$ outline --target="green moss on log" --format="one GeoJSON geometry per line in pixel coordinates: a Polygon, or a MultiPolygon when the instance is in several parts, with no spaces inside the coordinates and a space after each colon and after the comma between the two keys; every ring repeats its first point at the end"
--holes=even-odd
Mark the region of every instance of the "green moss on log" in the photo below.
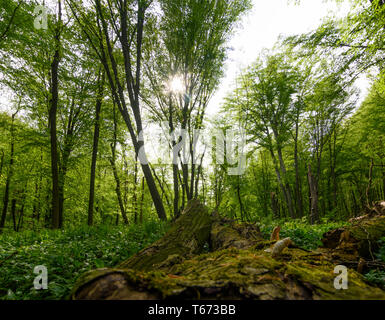
{"type": "Polygon", "coordinates": [[[210,241],[211,245],[211,249],[214,251],[221,249],[231,248],[232,247],[240,249],[245,249],[249,248],[253,246],[257,243],[264,240],[262,236],[258,227],[254,224],[245,224],[247,223],[240,224],[228,219],[223,218],[219,218],[218,215],[214,215],[214,220],[211,231],[210,241]]]}
{"type": "Polygon", "coordinates": [[[357,260],[359,256],[368,259],[374,259],[374,253],[378,248],[378,241],[385,236],[385,216],[368,217],[365,218],[356,222],[349,226],[328,232],[324,236],[322,240],[324,247],[335,250],[335,255],[342,256],[349,260],[353,259],[357,260]],[[350,258],[346,256],[348,254],[350,258]]]}
{"type": "Polygon", "coordinates": [[[328,257],[318,253],[310,253],[300,249],[286,248],[279,258],[272,258],[270,253],[252,248],[245,250],[231,248],[211,253],[198,255],[179,264],[172,266],[169,270],[160,272],[142,272],[124,269],[99,270],[85,278],[85,282],[79,285],[72,297],[76,299],[106,299],[110,298],[109,294],[120,299],[185,299],[314,299],[378,299],[385,300],[385,291],[367,284],[362,276],[353,270],[349,269],[348,284],[348,290],[338,290],[334,288],[334,270],[335,266],[328,257]],[[119,288],[120,294],[116,293],[114,288],[119,288]]]}
{"type": "Polygon", "coordinates": [[[211,227],[211,218],[209,214],[208,209],[197,200],[194,200],[189,202],[186,208],[180,217],[176,221],[166,235],[155,243],[119,265],[118,268],[134,269],[144,271],[148,271],[161,268],[167,268],[168,264],[183,260],[183,258],[200,253],[209,239],[211,227]]]}
{"type": "Polygon", "coordinates": [[[349,268],[347,290],[338,290],[334,288],[335,276],[334,271],[336,264],[344,264],[357,257],[361,250],[365,251],[365,243],[370,244],[385,235],[385,217],[379,217],[361,220],[349,227],[329,233],[327,240],[328,247],[311,252],[293,246],[284,249],[276,258],[268,250],[275,242],[261,239],[258,229],[251,225],[240,225],[217,216],[210,217],[208,210],[197,201],[189,203],[184,213],[176,222],[167,235],[153,245],[140,252],[114,269],[102,269],[91,271],[80,278],[73,291],[71,299],[280,299],[385,300],[385,291],[366,282],[362,275],[349,268]],[[202,254],[202,249],[210,237],[211,247],[214,252],[202,254]]]}

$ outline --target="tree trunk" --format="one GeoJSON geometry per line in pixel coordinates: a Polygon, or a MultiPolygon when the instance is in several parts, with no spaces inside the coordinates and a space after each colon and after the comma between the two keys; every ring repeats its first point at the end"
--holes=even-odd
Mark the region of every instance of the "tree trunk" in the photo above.
{"type": "Polygon", "coordinates": [[[17,116],[18,111],[17,111],[12,115],[11,130],[10,128],[11,134],[11,146],[10,157],[9,168],[5,187],[3,205],[2,214],[0,220],[0,233],[1,233],[5,225],[6,216],[8,208],[9,200],[9,193],[13,175],[14,153],[14,143],[15,145],[14,138],[14,121],[16,114],[17,116]]]}
{"type": "Polygon", "coordinates": [[[52,184],[52,222],[51,227],[57,230],[60,226],[60,210],[59,187],[59,173],[58,169],[59,165],[59,160],[57,144],[57,122],[58,92],[58,72],[60,60],[60,43],[61,5],[61,1],[59,0],[59,7],[58,22],[59,26],[56,26],[55,43],[55,51],[51,67],[51,95],[49,113],[49,120],[51,152],[51,162],[52,184]]]}
{"type": "Polygon", "coordinates": [[[369,208],[370,205],[371,198],[370,196],[371,186],[372,188],[373,173],[374,161],[372,157],[369,168],[369,172],[368,185],[366,191],[366,203],[369,208]]]}
{"type": "Polygon", "coordinates": [[[123,218],[124,223],[127,224],[128,224],[128,220],[122,197],[121,188],[121,183],[117,170],[115,161],[112,161],[111,159],[111,164],[116,185],[115,191],[117,196],[120,212],[123,218]]]}
{"type": "Polygon", "coordinates": [[[4,164],[4,160],[5,154],[3,150],[1,150],[1,154],[0,167],[0,178],[2,177],[2,173],[4,164]]]}
{"type": "Polygon", "coordinates": [[[104,73],[101,77],[99,73],[99,80],[98,78],[99,86],[99,90],[96,103],[95,111],[95,115],[94,134],[93,140],[92,159],[91,163],[90,184],[89,196],[88,215],[88,225],[91,226],[93,225],[94,209],[95,187],[95,182],[96,164],[97,160],[99,139],[100,129],[100,115],[102,104],[103,99],[104,83],[104,73]]]}
{"type": "Polygon", "coordinates": [[[295,190],[297,207],[298,213],[298,217],[302,217],[304,214],[303,203],[301,186],[301,182],[299,170],[298,149],[298,133],[299,129],[298,120],[297,118],[296,127],[295,142],[294,155],[295,175],[295,190]]]}
{"type": "Polygon", "coordinates": [[[128,33],[127,10],[127,6],[122,6],[119,10],[121,21],[121,34],[119,37],[122,48],[124,62],[124,66],[126,86],[131,109],[135,119],[136,129],[127,108],[126,98],[119,74],[118,66],[115,58],[108,28],[108,24],[104,16],[102,6],[100,0],[96,0],[95,4],[99,22],[105,37],[105,41],[107,48],[102,48],[102,52],[101,61],[105,69],[114,99],[127,126],[137,156],[141,162],[142,170],[145,178],[157,213],[160,220],[167,220],[167,218],[163,204],[147,161],[144,145],[143,136],[144,136],[140,106],[140,99],[142,59],[142,46],[145,17],[145,12],[147,8],[145,3],[141,1],[138,2],[136,32],[136,54],[135,58],[136,66],[132,66],[131,47],[128,33]],[[135,75],[132,74],[134,69],[135,75]],[[108,57],[106,54],[107,49],[108,57]]]}
{"type": "Polygon", "coordinates": [[[278,166],[277,160],[272,149],[270,149],[270,151],[274,165],[275,170],[278,182],[282,192],[284,196],[285,201],[291,217],[294,218],[294,212],[292,206],[292,201],[290,193],[290,190],[287,189],[287,184],[284,183],[284,178],[281,173],[280,169],[278,166]]]}
{"type": "Polygon", "coordinates": [[[237,182],[237,188],[236,186],[237,192],[237,197],[240,209],[241,219],[243,221],[245,221],[246,216],[245,218],[246,213],[244,209],[241,193],[241,187],[240,176],[237,176],[238,181],[237,182]]]}
{"type": "Polygon", "coordinates": [[[278,204],[278,200],[275,192],[271,192],[271,203],[273,215],[274,220],[275,219],[279,219],[279,213],[278,204]]]}
{"type": "Polygon", "coordinates": [[[179,189],[178,168],[178,164],[174,164],[172,165],[173,169],[173,181],[174,197],[173,202],[174,218],[178,218],[180,213],[179,208],[179,189]]]}
{"type": "Polygon", "coordinates": [[[143,176],[141,184],[141,197],[140,204],[139,221],[141,225],[143,222],[143,210],[144,202],[145,186],[145,179],[143,176]]]}
{"type": "Polygon", "coordinates": [[[138,205],[137,192],[138,174],[138,161],[136,157],[135,158],[135,162],[133,180],[134,178],[133,193],[133,201],[134,219],[134,223],[137,224],[138,220],[138,205]]]}
{"type": "Polygon", "coordinates": [[[159,178],[154,168],[150,166],[152,170],[153,174],[153,175],[158,183],[159,186],[162,192],[161,197],[163,202],[163,195],[166,200],[168,207],[170,207],[170,202],[166,191],[163,185],[163,181],[159,178]]]}
{"type": "Polygon", "coordinates": [[[316,182],[314,177],[311,171],[311,166],[309,163],[308,168],[308,180],[310,195],[310,200],[309,198],[310,206],[310,224],[314,224],[319,221],[318,200],[318,190],[316,182]]]}
{"type": "Polygon", "coordinates": [[[12,199],[11,204],[11,213],[13,224],[13,228],[15,232],[17,231],[16,214],[16,203],[17,203],[16,199],[12,199]]]}

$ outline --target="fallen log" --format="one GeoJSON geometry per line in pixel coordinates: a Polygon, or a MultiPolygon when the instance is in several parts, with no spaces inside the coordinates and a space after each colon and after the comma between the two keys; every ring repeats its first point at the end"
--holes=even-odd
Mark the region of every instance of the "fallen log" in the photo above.
{"type": "Polygon", "coordinates": [[[376,216],[367,216],[361,219],[354,221],[352,224],[345,227],[330,231],[324,234],[322,241],[323,247],[329,249],[333,249],[333,253],[335,256],[339,256],[346,260],[357,260],[361,257],[367,260],[375,260],[374,252],[378,249],[378,241],[385,236],[385,216],[378,215],[376,216]]]}
{"type": "Polygon", "coordinates": [[[245,224],[247,223],[240,224],[233,220],[219,217],[218,213],[214,212],[212,216],[213,221],[210,236],[210,247],[212,251],[216,251],[220,249],[225,249],[233,247],[240,249],[246,249],[251,247],[259,242],[264,240],[257,225],[253,224],[245,224]]]}
{"type": "Polygon", "coordinates": [[[195,200],[189,202],[183,214],[173,225],[171,229],[165,236],[129,259],[123,262],[118,266],[119,268],[134,269],[143,271],[147,271],[165,268],[170,263],[182,262],[185,258],[201,253],[205,244],[208,244],[212,221],[208,212],[208,208],[203,205],[199,201],[195,200]]]}
{"type": "Polygon", "coordinates": [[[256,225],[243,225],[230,220],[221,218],[216,214],[210,215],[207,209],[198,202],[192,201],[170,231],[159,241],[112,269],[99,269],[87,273],[79,279],[71,295],[71,299],[250,299],[378,299],[385,300],[385,291],[366,282],[363,276],[353,269],[348,269],[348,290],[337,290],[334,285],[336,264],[330,254],[320,251],[311,252],[287,245],[291,242],[285,238],[285,244],[279,252],[274,255],[272,249],[277,242],[263,239],[256,225]],[[208,241],[210,252],[204,253],[204,246],[208,241]]]}

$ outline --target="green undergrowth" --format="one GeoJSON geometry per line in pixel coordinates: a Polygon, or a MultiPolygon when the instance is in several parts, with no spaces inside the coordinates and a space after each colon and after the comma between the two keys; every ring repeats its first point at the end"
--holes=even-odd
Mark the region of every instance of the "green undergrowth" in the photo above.
{"type": "Polygon", "coordinates": [[[138,251],[162,237],[168,228],[167,224],[155,221],[137,225],[114,227],[103,226],[93,227],[84,226],[60,231],[44,230],[37,232],[28,231],[20,233],[0,235],[0,299],[15,300],[65,299],[69,294],[77,278],[86,271],[97,268],[112,267],[125,260],[138,251]],[[33,283],[35,277],[34,268],[39,265],[44,265],[48,271],[48,290],[35,290],[33,283]]]}
{"type": "MultiPolygon", "coordinates": [[[[369,282],[374,283],[380,286],[385,289],[385,271],[383,270],[370,270],[369,272],[365,274],[365,277],[369,282]]],[[[380,247],[376,256],[379,260],[385,263],[385,238],[382,238],[379,242],[380,247]]]]}
{"type": "Polygon", "coordinates": [[[261,231],[264,237],[267,239],[269,238],[275,226],[281,226],[280,238],[282,239],[288,237],[298,246],[305,249],[310,250],[316,249],[322,245],[321,241],[323,234],[328,231],[342,227],[348,224],[347,223],[339,222],[329,222],[325,220],[320,224],[312,225],[304,221],[300,220],[296,220],[292,221],[270,222],[260,224],[261,231]]]}

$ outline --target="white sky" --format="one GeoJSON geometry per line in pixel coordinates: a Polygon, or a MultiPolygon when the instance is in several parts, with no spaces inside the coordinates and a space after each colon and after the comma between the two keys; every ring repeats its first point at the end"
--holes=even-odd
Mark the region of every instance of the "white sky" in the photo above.
{"type": "MultiPolygon", "coordinates": [[[[234,89],[234,83],[237,76],[241,70],[249,65],[256,60],[260,52],[265,48],[272,48],[277,41],[280,35],[291,35],[305,33],[314,30],[322,23],[322,19],[331,14],[341,17],[345,16],[349,10],[349,3],[345,3],[337,6],[334,1],[314,0],[302,0],[300,5],[294,5],[293,1],[283,0],[253,0],[253,10],[242,20],[242,26],[233,37],[230,46],[233,50],[229,54],[229,58],[226,64],[226,74],[219,87],[209,104],[207,113],[212,116],[218,111],[224,97],[234,89]]],[[[368,82],[364,76],[357,84],[361,91],[361,97],[365,94],[368,86],[368,82]]]]}

